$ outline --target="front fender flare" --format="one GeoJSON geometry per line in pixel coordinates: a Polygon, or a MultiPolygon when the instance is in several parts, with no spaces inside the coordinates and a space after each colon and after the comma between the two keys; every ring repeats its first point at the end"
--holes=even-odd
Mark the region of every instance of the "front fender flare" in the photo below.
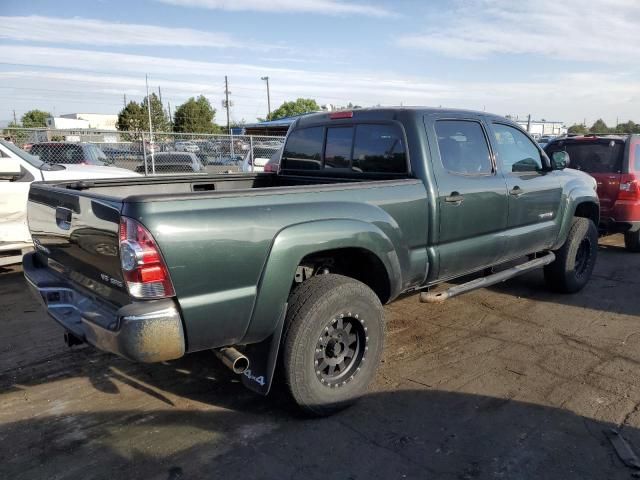
{"type": "MultiPolygon", "coordinates": [[[[585,187],[579,187],[571,190],[565,198],[564,218],[562,220],[556,241],[555,242],[551,249],[555,250],[561,247],[565,242],[575,214],[580,204],[587,203],[595,204],[598,208],[599,212],[599,201],[592,190],[585,187]]],[[[598,226],[599,218],[595,225],[598,226]]]]}
{"type": "Polygon", "coordinates": [[[401,292],[402,274],[397,253],[390,239],[374,224],[357,220],[341,219],[331,219],[297,224],[281,230],[275,238],[261,275],[251,320],[240,344],[260,342],[272,334],[277,323],[278,317],[287,301],[297,267],[306,255],[323,251],[344,248],[360,248],[370,251],[383,263],[390,283],[391,299],[401,292]]]}

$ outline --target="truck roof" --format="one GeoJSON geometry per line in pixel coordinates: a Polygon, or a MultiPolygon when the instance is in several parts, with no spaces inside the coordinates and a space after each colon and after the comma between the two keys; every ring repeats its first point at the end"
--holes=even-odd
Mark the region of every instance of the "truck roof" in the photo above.
{"type": "Polygon", "coordinates": [[[305,115],[294,121],[293,125],[301,127],[314,125],[324,123],[333,119],[347,119],[352,118],[360,120],[391,120],[396,119],[404,114],[416,115],[443,114],[448,114],[455,115],[466,114],[476,117],[480,116],[510,121],[501,116],[481,111],[420,106],[391,106],[389,107],[379,107],[361,108],[350,110],[341,110],[329,112],[322,112],[305,115]],[[352,117],[347,117],[348,113],[352,113],[352,117]]]}

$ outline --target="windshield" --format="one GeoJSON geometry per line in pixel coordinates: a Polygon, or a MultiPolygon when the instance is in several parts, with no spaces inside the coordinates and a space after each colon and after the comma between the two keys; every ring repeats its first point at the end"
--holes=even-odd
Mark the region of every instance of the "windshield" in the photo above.
{"type": "Polygon", "coordinates": [[[85,147],[91,154],[84,157],[89,161],[87,163],[95,165],[103,166],[109,163],[105,153],[98,147],[94,145],[90,144],[85,147]]]}
{"type": "Polygon", "coordinates": [[[25,151],[19,148],[14,144],[5,140],[0,140],[0,144],[8,150],[17,156],[36,168],[44,170],[48,170],[51,168],[47,164],[41,161],[39,157],[32,155],[25,151]]]}

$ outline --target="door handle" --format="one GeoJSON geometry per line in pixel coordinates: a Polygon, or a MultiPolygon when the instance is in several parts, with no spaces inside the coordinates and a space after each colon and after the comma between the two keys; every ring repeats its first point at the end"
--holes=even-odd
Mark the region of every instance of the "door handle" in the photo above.
{"type": "Polygon", "coordinates": [[[455,191],[450,194],[450,195],[445,197],[445,202],[459,204],[463,202],[464,198],[459,192],[455,191]]]}
{"type": "Polygon", "coordinates": [[[509,192],[510,195],[518,197],[524,194],[524,190],[523,190],[518,186],[514,186],[509,192]]]}

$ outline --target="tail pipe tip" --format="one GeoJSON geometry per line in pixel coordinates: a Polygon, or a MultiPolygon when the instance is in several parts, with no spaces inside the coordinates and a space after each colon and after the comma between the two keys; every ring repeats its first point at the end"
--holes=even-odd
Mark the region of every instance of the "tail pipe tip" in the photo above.
{"type": "Polygon", "coordinates": [[[241,374],[249,368],[249,359],[233,347],[227,347],[214,350],[215,354],[221,362],[236,374],[241,374]]]}

